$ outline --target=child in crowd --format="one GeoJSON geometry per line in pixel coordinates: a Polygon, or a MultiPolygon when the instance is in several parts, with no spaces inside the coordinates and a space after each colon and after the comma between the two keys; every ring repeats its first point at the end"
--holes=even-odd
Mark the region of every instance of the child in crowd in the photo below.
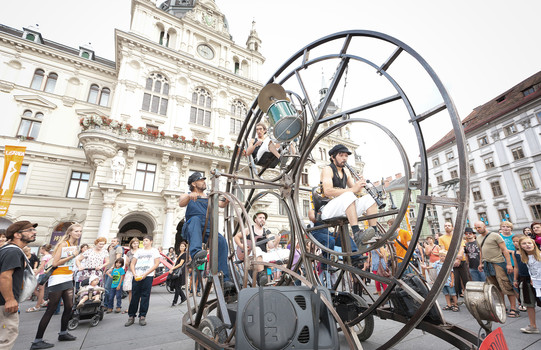
{"type": "MultiPolygon", "coordinates": [[[[460,310],[457,304],[457,298],[456,293],[454,287],[454,279],[451,273],[448,277],[443,288],[443,293],[445,297],[447,305],[442,309],[446,311],[450,310],[454,312],[458,312],[460,310]]],[[[436,270],[439,275],[441,270],[448,252],[444,250],[440,250],[439,255],[440,260],[433,263],[433,265],[427,268],[432,268],[436,270]]]]}
{"type": "Polygon", "coordinates": [[[475,234],[472,229],[468,227],[465,230],[465,237],[466,243],[464,248],[464,252],[466,256],[472,281],[476,281],[485,282],[486,278],[484,271],[479,271],[478,267],[481,263],[480,256],[480,249],[477,243],[475,234]]]}
{"type": "Polygon", "coordinates": [[[89,285],[82,287],[77,294],[79,298],[79,302],[76,308],[81,308],[86,301],[90,299],[97,302],[101,301],[101,297],[100,293],[105,291],[105,289],[98,286],[99,281],[99,277],[93,274],[90,278],[89,285]]]}
{"type": "MultiPolygon", "coordinates": [[[[535,242],[532,238],[526,236],[519,239],[520,260],[527,265],[531,281],[522,284],[524,291],[524,303],[527,307],[528,315],[530,323],[527,327],[519,329],[524,333],[537,334],[540,332],[536,325],[535,308],[536,303],[541,306],[541,254],[535,242]]],[[[515,276],[517,273],[515,269],[515,276]]]]}
{"type": "Polygon", "coordinates": [[[124,267],[124,258],[120,257],[121,258],[116,259],[114,266],[107,271],[107,275],[112,278],[111,288],[111,292],[110,296],[107,301],[108,302],[107,309],[108,314],[113,311],[114,302],[115,296],[117,300],[117,305],[115,313],[121,313],[122,293],[122,286],[125,273],[124,267]]]}

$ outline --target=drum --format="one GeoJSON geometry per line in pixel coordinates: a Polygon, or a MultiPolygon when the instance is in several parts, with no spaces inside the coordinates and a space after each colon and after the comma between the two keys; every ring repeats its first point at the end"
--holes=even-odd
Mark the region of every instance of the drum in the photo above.
{"type": "Polygon", "coordinates": [[[267,114],[268,118],[274,140],[281,142],[291,141],[298,136],[302,129],[302,120],[298,115],[292,104],[288,101],[284,100],[274,102],[268,109],[267,114]]]}

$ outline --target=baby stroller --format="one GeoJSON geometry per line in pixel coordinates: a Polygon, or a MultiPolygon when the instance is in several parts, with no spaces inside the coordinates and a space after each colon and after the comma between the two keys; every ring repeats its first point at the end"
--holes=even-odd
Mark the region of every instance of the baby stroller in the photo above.
{"type": "Polygon", "coordinates": [[[103,283],[100,281],[95,291],[89,284],[94,279],[99,279],[99,277],[94,275],[81,281],[79,290],[74,290],[74,299],[72,316],[68,324],[68,330],[73,330],[78,327],[80,320],[91,320],[90,325],[92,327],[96,327],[103,318],[105,309],[103,303],[104,289],[99,285],[103,283]],[[89,298],[80,306],[81,299],[86,296],[89,298]],[[94,301],[92,297],[99,295],[99,301],[94,301]],[[86,293],[87,287],[88,289],[88,293],[86,293]],[[80,290],[84,293],[79,293],[80,290]]]}

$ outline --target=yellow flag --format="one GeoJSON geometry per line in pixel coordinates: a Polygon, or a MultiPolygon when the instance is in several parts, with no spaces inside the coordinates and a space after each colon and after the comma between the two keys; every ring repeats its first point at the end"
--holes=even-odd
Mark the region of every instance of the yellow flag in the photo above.
{"type": "Polygon", "coordinates": [[[5,145],[4,154],[4,168],[2,180],[0,187],[0,216],[5,216],[7,213],[15,188],[25,153],[27,147],[5,145]]]}

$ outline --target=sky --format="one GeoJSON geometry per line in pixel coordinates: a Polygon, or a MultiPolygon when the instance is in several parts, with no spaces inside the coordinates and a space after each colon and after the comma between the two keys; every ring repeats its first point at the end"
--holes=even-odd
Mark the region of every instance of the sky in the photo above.
{"type": "MultiPolygon", "coordinates": [[[[541,0],[505,1],[501,0],[483,1],[461,0],[448,1],[428,0],[390,0],[386,1],[346,0],[325,1],[321,0],[214,0],[228,20],[231,34],[237,44],[244,45],[254,20],[262,45],[261,52],[267,58],[262,73],[262,82],[266,81],[291,55],[306,45],[324,36],[344,30],[361,29],[380,32],[393,36],[413,48],[430,64],[449,92],[463,120],[474,108],[487,102],[541,69],[541,48],[538,37],[541,0]]],[[[114,28],[129,31],[131,0],[98,0],[90,1],[68,0],[24,0],[24,12],[17,1],[4,2],[0,14],[0,24],[20,28],[39,23],[43,37],[75,48],[90,41],[98,56],[114,60],[114,28]]],[[[450,130],[448,125],[442,127],[433,126],[426,134],[427,143],[432,144],[450,130]]],[[[359,150],[367,163],[376,159],[366,150],[359,150]]],[[[377,172],[395,173],[391,167],[377,172]]]]}

